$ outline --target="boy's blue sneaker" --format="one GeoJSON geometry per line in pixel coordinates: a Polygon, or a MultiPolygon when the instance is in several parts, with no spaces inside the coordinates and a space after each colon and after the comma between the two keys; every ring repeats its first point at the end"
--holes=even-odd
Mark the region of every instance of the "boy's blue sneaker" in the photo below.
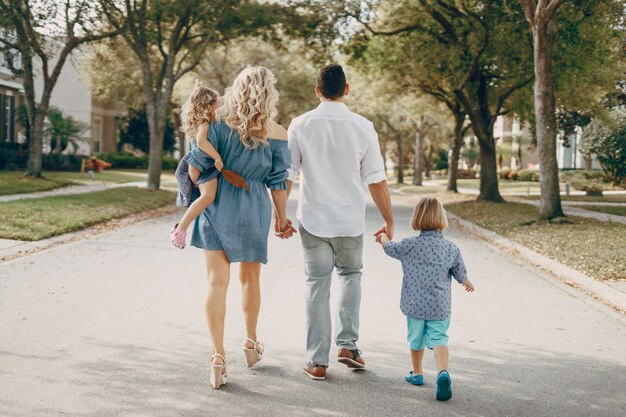
{"type": "Polygon", "coordinates": [[[445,369],[437,374],[437,401],[448,401],[452,396],[452,381],[450,378],[450,374],[445,369]]]}
{"type": "Polygon", "coordinates": [[[423,375],[414,375],[412,371],[411,371],[404,376],[405,380],[413,385],[415,385],[419,386],[424,384],[424,380],[423,375]]]}
{"type": "Polygon", "coordinates": [[[436,390],[436,399],[439,401],[445,401],[450,400],[452,396],[451,379],[449,374],[446,370],[442,370],[438,375],[436,382],[437,387],[436,390]]]}

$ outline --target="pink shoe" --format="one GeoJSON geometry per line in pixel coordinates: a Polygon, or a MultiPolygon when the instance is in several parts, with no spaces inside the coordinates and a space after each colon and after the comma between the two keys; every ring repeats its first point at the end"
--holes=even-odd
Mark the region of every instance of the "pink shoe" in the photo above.
{"type": "Polygon", "coordinates": [[[178,228],[178,222],[173,228],[171,232],[171,237],[170,239],[172,244],[176,247],[180,249],[184,249],[186,245],[186,231],[182,230],[178,228]]]}

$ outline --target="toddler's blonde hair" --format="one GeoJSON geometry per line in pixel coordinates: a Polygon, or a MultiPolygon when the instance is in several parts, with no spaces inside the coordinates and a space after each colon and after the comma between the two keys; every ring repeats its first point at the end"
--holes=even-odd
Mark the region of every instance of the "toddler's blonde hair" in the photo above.
{"type": "Polygon", "coordinates": [[[202,124],[207,124],[213,122],[216,118],[215,106],[219,99],[219,94],[215,91],[205,86],[197,79],[190,95],[183,105],[181,112],[181,129],[187,137],[195,139],[197,127],[202,124]]]}
{"type": "Polygon", "coordinates": [[[420,200],[414,209],[411,221],[411,225],[414,230],[437,230],[441,231],[448,227],[448,220],[442,204],[436,198],[426,197],[420,200]]]}

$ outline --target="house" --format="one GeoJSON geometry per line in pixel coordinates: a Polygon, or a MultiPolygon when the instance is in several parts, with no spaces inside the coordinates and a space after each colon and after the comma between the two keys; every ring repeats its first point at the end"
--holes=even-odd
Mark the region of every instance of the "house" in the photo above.
{"type": "MultiPolygon", "coordinates": [[[[80,51],[76,51],[65,63],[60,74],[56,85],[52,93],[50,105],[61,109],[65,115],[70,116],[88,127],[84,133],[85,141],[79,144],[77,154],[90,155],[99,152],[114,152],[118,150],[120,125],[122,119],[126,113],[126,106],[119,100],[102,100],[92,95],[89,87],[77,69],[76,62],[80,56],[80,51]]],[[[43,87],[43,81],[40,77],[34,81],[37,97],[41,94],[43,87]]]]}
{"type": "MultiPolygon", "coordinates": [[[[26,141],[24,129],[19,122],[17,115],[18,108],[25,103],[24,94],[24,89],[21,80],[15,78],[9,68],[8,64],[5,60],[4,54],[0,54],[0,143],[25,143],[26,141]]],[[[19,68],[21,63],[18,55],[15,55],[12,63],[15,68],[19,68]]]]}
{"type": "Polygon", "coordinates": [[[557,143],[557,157],[559,169],[578,169],[582,168],[593,169],[602,169],[594,154],[590,157],[589,157],[579,152],[579,145],[582,134],[582,130],[580,127],[576,127],[574,133],[570,134],[565,142],[563,137],[564,133],[560,131],[557,143]]]}
{"type": "Polygon", "coordinates": [[[539,161],[538,154],[536,148],[531,146],[531,131],[529,122],[523,122],[516,116],[503,115],[498,117],[494,125],[494,137],[498,146],[500,147],[502,156],[502,166],[506,166],[516,170],[534,168],[538,165],[539,161]]]}

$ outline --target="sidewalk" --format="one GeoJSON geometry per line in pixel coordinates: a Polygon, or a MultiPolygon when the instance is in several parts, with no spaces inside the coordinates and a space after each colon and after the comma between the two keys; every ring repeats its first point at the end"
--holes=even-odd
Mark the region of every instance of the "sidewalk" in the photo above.
{"type": "Polygon", "coordinates": [[[122,183],[103,183],[79,185],[72,185],[58,188],[48,191],[43,191],[31,193],[13,194],[0,196],[0,202],[6,202],[27,199],[32,199],[46,197],[66,195],[73,195],[105,190],[107,189],[131,186],[145,186],[145,181],[140,182],[122,183]]]}

